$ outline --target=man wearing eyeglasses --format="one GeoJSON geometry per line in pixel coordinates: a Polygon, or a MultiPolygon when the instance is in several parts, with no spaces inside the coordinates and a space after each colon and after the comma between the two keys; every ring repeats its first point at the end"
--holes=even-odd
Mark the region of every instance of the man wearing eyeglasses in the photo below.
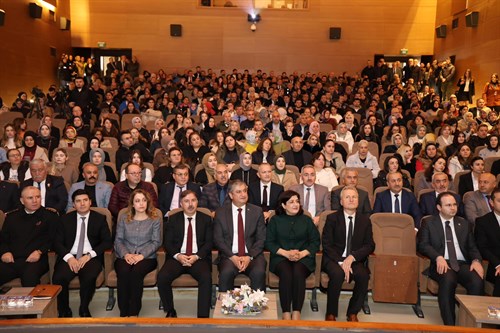
{"type": "Polygon", "coordinates": [[[483,295],[483,278],[484,272],[481,263],[482,257],[475,243],[472,231],[472,223],[463,218],[456,216],[458,208],[453,192],[443,192],[437,196],[437,208],[439,214],[434,215],[423,223],[418,233],[418,252],[431,260],[429,276],[439,283],[438,302],[441,315],[444,325],[455,325],[455,293],[458,282],[466,288],[469,295],[483,295]]]}
{"type": "Polygon", "coordinates": [[[174,181],[162,184],[159,190],[160,193],[159,198],[159,202],[160,208],[165,217],[167,216],[168,212],[174,209],[181,208],[180,201],[180,196],[183,191],[188,190],[195,192],[197,198],[201,196],[201,191],[200,186],[192,182],[189,182],[189,167],[184,164],[179,164],[173,168],[173,172],[172,174],[174,181]]]}
{"type": "Polygon", "coordinates": [[[112,191],[108,209],[110,210],[114,217],[117,217],[120,210],[127,207],[131,193],[136,189],[142,189],[148,192],[151,196],[155,207],[158,207],[158,197],[152,183],[143,181],[141,179],[142,171],[139,165],[129,163],[125,169],[126,175],[126,180],[120,182],[115,185],[112,191]]]}
{"type": "MultiPolygon", "coordinates": [[[[419,205],[423,216],[431,215],[435,215],[439,213],[436,207],[436,202],[437,196],[441,193],[448,191],[449,183],[449,177],[447,173],[441,172],[435,172],[432,176],[432,186],[434,191],[424,193],[420,196],[419,201],[419,205]]],[[[463,217],[463,206],[462,201],[460,195],[455,193],[454,196],[456,201],[458,205],[458,210],[457,215],[463,217]]]]}

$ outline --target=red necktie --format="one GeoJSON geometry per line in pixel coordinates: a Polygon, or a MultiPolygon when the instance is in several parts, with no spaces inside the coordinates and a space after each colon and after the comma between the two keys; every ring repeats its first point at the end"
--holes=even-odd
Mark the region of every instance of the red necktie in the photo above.
{"type": "Polygon", "coordinates": [[[245,240],[244,229],[242,213],[242,208],[238,208],[238,256],[245,256],[245,240]]]}
{"type": "Polygon", "coordinates": [[[186,254],[187,256],[191,256],[193,251],[192,252],[193,235],[193,231],[191,222],[192,218],[193,217],[188,217],[188,225],[186,247],[186,254]]]}

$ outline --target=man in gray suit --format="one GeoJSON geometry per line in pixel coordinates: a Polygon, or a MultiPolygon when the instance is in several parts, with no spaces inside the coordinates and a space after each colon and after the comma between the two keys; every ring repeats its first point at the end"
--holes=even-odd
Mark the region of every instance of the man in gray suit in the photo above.
{"type": "Polygon", "coordinates": [[[479,189],[475,191],[471,191],[464,194],[464,200],[463,198],[465,217],[470,223],[474,224],[477,218],[491,212],[492,210],[489,203],[489,199],[491,194],[493,190],[496,186],[496,178],[493,174],[489,173],[483,173],[479,175],[478,180],[479,189]]]}
{"type": "Polygon", "coordinates": [[[357,213],[362,214],[371,214],[372,210],[369,198],[367,191],[358,188],[358,171],[348,168],[344,168],[341,172],[341,180],[343,186],[332,190],[331,195],[331,210],[337,210],[341,209],[340,199],[342,190],[344,186],[353,186],[357,188],[359,199],[359,204],[357,209],[357,213]]]}
{"type": "Polygon", "coordinates": [[[84,164],[82,174],[85,181],[78,182],[73,184],[70,189],[68,195],[68,201],[67,210],[73,207],[72,195],[76,190],[80,189],[84,189],[88,193],[92,203],[92,206],[95,207],[107,208],[108,206],[112,190],[112,185],[106,182],[98,181],[98,170],[97,166],[89,162],[84,164]]]}
{"type": "Polygon", "coordinates": [[[323,212],[331,209],[330,194],[327,187],[315,183],[316,177],[315,168],[311,165],[305,165],[301,171],[302,184],[293,185],[289,189],[299,193],[300,203],[305,211],[309,212],[313,218],[314,223],[317,225],[319,221],[319,215],[323,212]]]}
{"type": "Polygon", "coordinates": [[[251,279],[251,289],[264,291],[266,286],[266,261],[263,255],[264,245],[266,238],[266,228],[262,208],[248,203],[248,186],[240,180],[236,180],[229,185],[229,197],[232,200],[216,210],[213,233],[215,246],[219,252],[219,256],[216,261],[218,265],[219,275],[219,291],[224,292],[234,288],[234,278],[239,274],[245,274],[251,279]]]}

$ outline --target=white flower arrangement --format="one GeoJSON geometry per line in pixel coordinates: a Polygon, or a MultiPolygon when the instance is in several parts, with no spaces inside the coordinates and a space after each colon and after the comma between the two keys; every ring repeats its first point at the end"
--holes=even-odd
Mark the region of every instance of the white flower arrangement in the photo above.
{"type": "Polygon", "coordinates": [[[241,315],[254,315],[260,313],[263,308],[267,306],[268,299],[265,295],[265,291],[256,290],[258,291],[253,290],[246,284],[227,292],[221,296],[221,312],[226,315],[230,314],[241,315]]]}

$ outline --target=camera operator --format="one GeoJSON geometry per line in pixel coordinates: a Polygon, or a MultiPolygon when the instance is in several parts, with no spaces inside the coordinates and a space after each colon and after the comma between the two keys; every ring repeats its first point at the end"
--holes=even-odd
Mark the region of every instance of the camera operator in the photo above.
{"type": "Polygon", "coordinates": [[[61,92],[57,91],[56,87],[57,86],[53,85],[49,88],[47,95],[47,97],[46,106],[49,107],[53,108],[56,113],[60,115],[66,116],[69,112],[69,108],[64,97],[61,92]]]}

